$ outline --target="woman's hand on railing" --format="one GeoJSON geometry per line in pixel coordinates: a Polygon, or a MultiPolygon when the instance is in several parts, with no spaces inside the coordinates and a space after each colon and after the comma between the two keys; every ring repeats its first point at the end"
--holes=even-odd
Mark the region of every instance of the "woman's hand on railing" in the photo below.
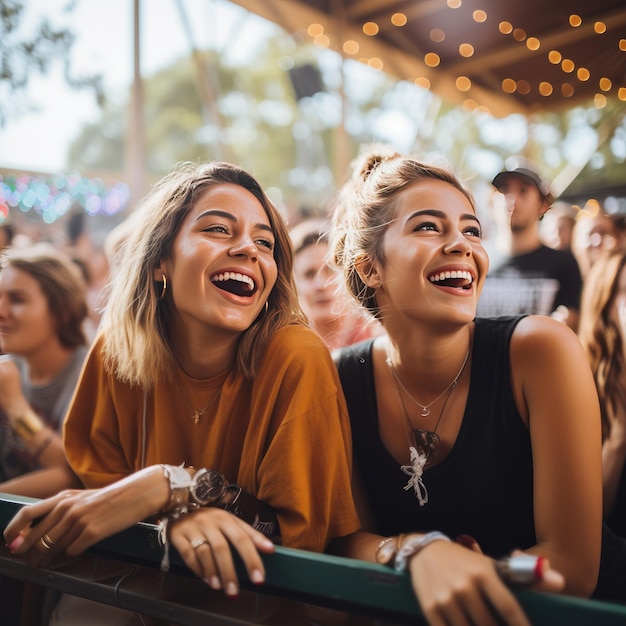
{"type": "Polygon", "coordinates": [[[103,539],[115,534],[154,514],[168,499],[169,488],[163,477],[163,470],[158,466],[151,466],[130,475],[105,487],[98,489],[65,490],[54,496],[22,508],[5,528],[4,535],[8,548],[16,554],[28,554],[29,563],[34,566],[46,566],[61,554],[76,556],[103,539]]]}
{"type": "MultiPolygon", "coordinates": [[[[531,626],[514,595],[500,576],[492,559],[481,554],[478,547],[469,549],[452,542],[437,541],[426,547],[409,562],[412,584],[422,610],[430,626],[465,626],[472,623],[487,626],[502,624],[513,626],[531,626]]],[[[545,559],[542,563],[541,580],[528,588],[556,592],[563,589],[564,583],[562,576],[550,568],[545,559]]],[[[524,554],[516,551],[515,555],[524,554]]]]}
{"type": "Polygon", "coordinates": [[[228,512],[218,508],[204,507],[187,514],[169,524],[169,539],[190,569],[213,589],[223,589],[228,596],[236,596],[239,592],[239,585],[231,551],[231,546],[241,557],[250,579],[254,584],[262,584],[265,579],[265,570],[259,552],[270,553],[274,552],[274,545],[270,540],[247,523],[228,512]]]}

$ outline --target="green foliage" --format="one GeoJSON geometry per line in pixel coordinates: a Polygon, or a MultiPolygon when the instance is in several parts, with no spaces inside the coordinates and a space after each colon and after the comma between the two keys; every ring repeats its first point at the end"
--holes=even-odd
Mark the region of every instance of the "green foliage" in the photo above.
{"type": "MultiPolygon", "coordinates": [[[[16,94],[25,90],[34,73],[44,75],[48,73],[55,62],[63,63],[65,81],[72,87],[78,89],[89,88],[93,90],[99,103],[104,104],[104,95],[101,76],[95,75],[86,75],[80,76],[73,74],[69,59],[69,55],[75,39],[74,34],[67,29],[56,29],[47,20],[42,19],[33,33],[28,36],[22,33],[20,27],[22,22],[25,5],[21,0],[0,0],[0,95],[0,126],[4,126],[9,116],[9,110],[7,104],[16,94]]],[[[71,3],[66,10],[71,10],[71,3]]]]}

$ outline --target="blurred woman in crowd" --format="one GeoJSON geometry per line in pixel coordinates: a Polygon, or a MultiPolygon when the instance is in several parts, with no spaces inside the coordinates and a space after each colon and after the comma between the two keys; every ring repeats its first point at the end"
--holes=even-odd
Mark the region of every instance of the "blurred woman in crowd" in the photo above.
{"type": "Polygon", "coordinates": [[[346,291],[340,274],[328,262],[329,247],[327,234],[328,224],[320,220],[311,219],[303,221],[292,229],[290,234],[294,250],[294,263],[293,272],[300,304],[313,330],[317,332],[331,350],[337,348],[353,344],[381,333],[383,329],[374,318],[356,307],[354,302],[346,291]]]}
{"type": "Polygon", "coordinates": [[[623,229],[620,218],[606,213],[600,209],[595,213],[582,212],[578,215],[572,234],[572,251],[577,261],[584,280],[595,262],[602,253],[619,248],[623,245],[621,229],[623,229]]]}
{"type": "Polygon", "coordinates": [[[88,349],[83,329],[87,308],[85,289],[77,268],[66,256],[47,244],[37,244],[24,248],[7,248],[0,263],[0,347],[5,354],[0,358],[0,491],[38,497],[51,496],[75,478],[65,459],[60,433],[64,417],[72,396],[88,349]]]}
{"type": "Polygon", "coordinates": [[[581,309],[579,336],[591,365],[600,399],[603,443],[602,454],[604,496],[603,502],[606,521],[609,527],[619,535],[626,538],[626,250],[613,250],[598,257],[590,269],[584,284],[581,309]]]}

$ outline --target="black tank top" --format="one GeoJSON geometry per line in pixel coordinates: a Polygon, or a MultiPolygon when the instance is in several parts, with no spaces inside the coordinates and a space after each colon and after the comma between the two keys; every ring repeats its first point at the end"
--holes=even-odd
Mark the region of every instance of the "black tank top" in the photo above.
{"type": "Polygon", "coordinates": [[[469,534],[478,541],[484,552],[494,557],[502,556],[515,548],[524,549],[536,543],[533,510],[533,473],[530,435],[516,407],[511,388],[509,350],[511,335],[522,316],[476,319],[472,358],[471,382],[463,420],[457,439],[448,457],[422,474],[430,500],[421,507],[413,490],[404,490],[408,477],[382,444],[378,432],[378,419],[371,353],[373,339],[336,351],[335,358],[348,405],[351,422],[355,466],[360,474],[375,520],[375,532],[386,535],[420,531],[439,530],[453,538],[461,534],[469,534]]]}

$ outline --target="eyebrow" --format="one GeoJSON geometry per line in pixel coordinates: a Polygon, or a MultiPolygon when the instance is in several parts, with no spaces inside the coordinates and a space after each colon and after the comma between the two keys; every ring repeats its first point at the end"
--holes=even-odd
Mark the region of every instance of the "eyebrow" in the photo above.
{"type": "Polygon", "coordinates": [[[5,293],[10,296],[28,296],[30,292],[26,289],[19,287],[13,287],[11,288],[5,289],[5,293]]]}
{"type": "MultiPolygon", "coordinates": [[[[237,224],[238,220],[237,217],[233,214],[229,212],[218,209],[211,209],[203,212],[196,217],[196,221],[198,221],[205,217],[210,216],[216,216],[221,217],[230,221],[237,224]]],[[[265,224],[261,223],[258,223],[254,226],[258,229],[264,230],[269,232],[273,234],[275,232],[270,225],[265,224]]]]}
{"type": "MultiPolygon", "coordinates": [[[[407,223],[413,219],[427,215],[427,216],[436,217],[441,219],[445,219],[449,216],[443,211],[435,209],[424,209],[410,214],[406,220],[407,223]]],[[[474,221],[479,224],[481,224],[477,217],[473,214],[469,213],[461,214],[461,220],[469,220],[474,221]]]]}

